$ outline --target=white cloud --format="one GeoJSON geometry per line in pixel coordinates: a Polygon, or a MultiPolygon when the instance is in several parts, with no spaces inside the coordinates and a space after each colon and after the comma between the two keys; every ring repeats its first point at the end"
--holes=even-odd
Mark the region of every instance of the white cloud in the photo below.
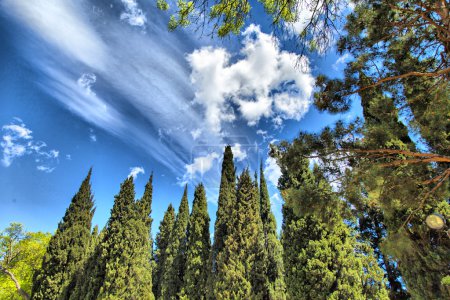
{"type": "Polygon", "coordinates": [[[193,139],[196,140],[199,138],[202,132],[203,131],[199,128],[197,128],[195,129],[190,132],[192,136],[193,139]]]}
{"type": "Polygon", "coordinates": [[[52,168],[47,166],[41,165],[39,165],[35,168],[38,170],[46,173],[50,173],[54,171],[55,168],[52,168]]]}
{"type": "Polygon", "coordinates": [[[237,161],[241,161],[247,158],[247,152],[241,148],[241,146],[238,142],[231,147],[231,148],[233,155],[233,156],[237,161]]]}
{"type": "Polygon", "coordinates": [[[143,167],[132,167],[131,169],[130,167],[130,172],[128,176],[129,177],[133,177],[133,179],[137,179],[135,178],[140,174],[145,174],[145,171],[143,167]]]}
{"type": "Polygon", "coordinates": [[[142,10],[143,9],[140,9],[136,0],[121,0],[125,7],[125,11],[120,16],[121,20],[126,20],[129,24],[133,26],[144,27],[147,21],[146,17],[142,10]]]}
{"type": "Polygon", "coordinates": [[[278,180],[282,174],[280,168],[277,163],[275,159],[269,156],[265,161],[264,170],[265,177],[269,180],[268,181],[275,187],[279,186],[278,185],[278,180]]]}
{"type": "MultiPolygon", "coordinates": [[[[11,124],[3,125],[2,128],[3,135],[0,144],[3,156],[1,160],[4,167],[9,167],[15,159],[27,155],[32,155],[37,163],[53,164],[59,158],[59,151],[53,149],[49,151],[44,150],[47,146],[45,142],[41,141],[34,141],[31,130],[26,127],[22,120],[18,118],[15,118],[11,124]]],[[[40,165],[36,169],[49,173],[55,169],[45,165],[40,165]]]]}
{"type": "Polygon", "coordinates": [[[94,132],[94,131],[91,127],[89,130],[89,138],[92,142],[96,142],[97,141],[97,137],[94,132]]]}
{"type": "Polygon", "coordinates": [[[201,176],[210,170],[213,166],[213,162],[219,158],[220,157],[218,153],[214,152],[213,152],[203,156],[194,158],[193,162],[190,164],[185,165],[186,172],[184,178],[186,179],[194,177],[197,173],[201,175],[201,176]]]}
{"type": "Polygon", "coordinates": [[[250,126],[256,125],[262,117],[271,118],[276,118],[278,123],[284,119],[291,119],[300,120],[307,111],[309,107],[314,84],[314,80],[307,67],[302,70],[295,69],[295,63],[298,59],[308,66],[309,62],[306,57],[300,57],[294,53],[280,50],[277,40],[270,35],[261,32],[260,27],[252,24],[243,33],[243,47],[240,54],[242,58],[233,63],[231,61],[231,55],[223,48],[206,47],[196,50],[186,57],[192,69],[191,80],[196,89],[194,103],[201,105],[204,109],[205,120],[209,128],[214,132],[219,133],[223,122],[229,122],[237,119],[232,106],[237,107],[241,115],[250,126]]]}
{"type": "Polygon", "coordinates": [[[67,160],[72,160],[72,158],[70,154],[67,154],[66,157],[67,160]]]}
{"type": "Polygon", "coordinates": [[[18,1],[16,0],[5,0],[0,3],[5,12],[12,14],[16,17],[27,23],[33,24],[32,30],[39,33],[42,37],[50,43],[63,51],[70,57],[78,60],[91,67],[103,68],[105,55],[105,47],[102,41],[98,37],[94,30],[90,27],[89,22],[80,12],[78,5],[72,1],[48,0],[18,1]]]}
{"type": "Polygon", "coordinates": [[[332,67],[335,71],[339,71],[352,57],[349,53],[345,53],[344,55],[340,56],[332,66],[332,67]]]}
{"type": "Polygon", "coordinates": [[[271,195],[273,196],[270,196],[271,206],[273,207],[277,207],[277,208],[282,206],[283,202],[282,198],[278,192],[275,193],[271,195]]]}
{"type": "Polygon", "coordinates": [[[92,87],[93,85],[96,81],[96,75],[92,73],[85,73],[77,80],[77,84],[86,91],[87,94],[91,95],[95,95],[96,94],[92,91],[92,87]]]}

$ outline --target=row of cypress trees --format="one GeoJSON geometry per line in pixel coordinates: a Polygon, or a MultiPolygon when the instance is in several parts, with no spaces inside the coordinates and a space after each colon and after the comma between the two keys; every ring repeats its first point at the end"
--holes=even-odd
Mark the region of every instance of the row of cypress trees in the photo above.
{"type": "MultiPolygon", "coordinates": [[[[191,214],[189,208],[186,186],[177,214],[170,203],[160,224],[153,250],[151,236],[152,175],[146,185],[143,197],[136,201],[132,176],[121,183],[120,192],[116,195],[109,222],[99,234],[96,227],[91,233],[91,227],[94,205],[90,184],[91,170],[81,185],[49,245],[40,271],[35,277],[31,299],[256,299],[387,299],[382,272],[372,254],[357,243],[353,233],[339,214],[330,209],[332,228],[320,219],[298,217],[291,209],[284,207],[283,232],[281,242],[277,236],[275,219],[271,210],[269,194],[261,165],[259,183],[246,168],[237,178],[231,148],[227,145],[224,155],[215,225],[214,243],[211,244],[205,187],[201,184],[196,187],[191,214]]],[[[300,190],[304,189],[305,193],[330,187],[324,178],[314,174],[305,167],[300,190]]]]}

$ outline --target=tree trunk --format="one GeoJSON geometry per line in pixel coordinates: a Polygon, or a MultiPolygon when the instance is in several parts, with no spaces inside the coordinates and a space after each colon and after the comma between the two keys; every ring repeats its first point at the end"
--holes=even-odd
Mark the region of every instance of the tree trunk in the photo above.
{"type": "Polygon", "coordinates": [[[0,268],[2,272],[9,276],[14,283],[18,292],[22,297],[23,299],[28,300],[30,299],[30,297],[27,292],[26,292],[21,288],[20,284],[16,278],[15,277],[13,273],[6,269],[2,268],[0,268]]]}

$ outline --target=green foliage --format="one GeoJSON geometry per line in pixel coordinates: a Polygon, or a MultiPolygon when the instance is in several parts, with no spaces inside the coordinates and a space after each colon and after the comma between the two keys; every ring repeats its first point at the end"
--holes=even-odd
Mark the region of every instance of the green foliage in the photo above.
{"type": "Polygon", "coordinates": [[[230,146],[229,145],[225,147],[222,165],[221,176],[221,182],[219,191],[218,206],[216,217],[214,235],[214,243],[212,249],[212,255],[213,273],[217,272],[216,260],[217,256],[223,249],[228,230],[229,222],[231,214],[231,208],[235,202],[235,186],[236,182],[235,173],[235,168],[233,160],[233,154],[230,146]]]}
{"type": "Polygon", "coordinates": [[[270,197],[264,175],[262,163],[260,164],[260,179],[259,190],[261,219],[263,228],[264,240],[264,247],[265,255],[264,266],[265,270],[264,287],[262,298],[265,299],[276,299],[278,300],[285,299],[285,286],[283,272],[284,272],[282,252],[283,253],[281,244],[277,236],[276,229],[277,231],[276,221],[271,209],[270,197]]]}
{"type": "Polygon", "coordinates": [[[164,215],[163,219],[160,224],[159,231],[156,236],[156,244],[155,259],[156,265],[153,278],[153,292],[157,300],[161,297],[161,291],[162,275],[166,272],[167,266],[166,262],[167,260],[167,248],[169,243],[170,237],[175,221],[175,212],[172,204],[170,204],[164,215]]]}
{"type": "MultiPolygon", "coordinates": [[[[339,209],[330,210],[325,214],[317,214],[315,210],[308,212],[306,205],[300,214],[285,204],[283,211],[284,216],[282,242],[284,249],[285,280],[289,299],[388,299],[388,295],[384,285],[383,273],[376,260],[368,248],[357,242],[349,227],[343,221],[339,209]]],[[[307,178],[313,180],[306,182],[297,181],[298,185],[282,191],[283,196],[289,196],[292,202],[299,206],[303,205],[303,198],[296,198],[300,196],[306,197],[310,192],[300,193],[295,190],[314,189],[325,192],[324,197],[327,203],[337,203],[338,199],[330,199],[329,189],[323,189],[327,182],[319,174],[315,176],[312,172],[308,170],[308,165],[304,165],[304,171],[299,174],[312,173],[307,178]]],[[[304,203],[310,203],[310,199],[304,203]]]]}
{"type": "MultiPolygon", "coordinates": [[[[187,2],[183,0],[178,0],[178,10],[177,15],[172,15],[169,20],[168,28],[172,31],[181,26],[181,27],[185,27],[189,25],[190,24],[190,20],[189,15],[193,12],[194,8],[194,2],[191,1],[187,2]]],[[[166,10],[167,8],[162,3],[162,10],[166,10]]]]}
{"type": "Polygon", "coordinates": [[[37,232],[24,232],[21,224],[13,223],[1,233],[0,238],[0,299],[23,299],[11,276],[11,273],[17,281],[22,291],[29,295],[31,294],[32,284],[34,274],[40,269],[43,256],[44,256],[51,235],[47,233],[37,232]]]}
{"type": "Polygon", "coordinates": [[[74,276],[82,266],[87,257],[87,247],[89,246],[91,237],[91,223],[94,212],[93,205],[93,196],[91,190],[90,179],[92,170],[90,170],[87,176],[83,181],[79,190],[72,199],[71,203],[58,227],[57,231],[50,241],[42,263],[42,268],[37,275],[34,281],[32,292],[32,298],[49,300],[53,299],[68,298],[72,292],[74,276]]]}
{"type": "Polygon", "coordinates": [[[116,195],[110,218],[106,227],[101,234],[101,239],[86,265],[85,277],[78,282],[79,286],[73,299],[154,299],[151,288],[152,282],[150,264],[149,234],[150,228],[146,227],[151,223],[148,214],[150,209],[152,185],[150,180],[146,187],[143,198],[139,202],[134,201],[135,196],[133,178],[129,177],[121,184],[120,193],[116,195]]]}
{"type": "Polygon", "coordinates": [[[187,230],[189,219],[189,210],[187,194],[187,187],[186,185],[178,212],[166,251],[166,266],[162,275],[161,288],[161,299],[176,299],[180,294],[184,286],[184,277],[186,264],[187,244],[187,230]]]}
{"type": "Polygon", "coordinates": [[[260,208],[257,190],[253,183],[248,170],[244,170],[238,180],[236,195],[236,201],[232,207],[228,230],[223,250],[217,255],[217,276],[214,285],[214,299],[245,299],[258,298],[262,297],[264,280],[264,273],[262,269],[264,261],[264,240],[262,224],[260,214],[260,208]]]}
{"type": "Polygon", "coordinates": [[[194,197],[192,212],[190,216],[188,228],[188,241],[187,256],[184,280],[184,288],[186,299],[207,299],[208,291],[207,281],[211,274],[210,254],[211,246],[209,227],[210,220],[207,209],[207,201],[204,186],[201,184],[196,187],[194,197]]]}

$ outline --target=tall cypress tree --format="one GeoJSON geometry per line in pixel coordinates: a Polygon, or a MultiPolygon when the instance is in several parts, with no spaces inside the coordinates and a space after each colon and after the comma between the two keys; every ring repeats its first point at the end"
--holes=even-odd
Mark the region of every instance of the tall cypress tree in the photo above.
{"type": "Polygon", "coordinates": [[[220,189],[219,188],[218,208],[216,214],[214,237],[214,242],[212,250],[212,254],[213,272],[216,273],[216,257],[223,249],[228,230],[229,219],[231,214],[230,207],[234,205],[233,201],[234,197],[232,195],[235,190],[236,181],[235,168],[233,160],[233,155],[231,147],[229,145],[225,147],[222,165],[220,189]]]}
{"type": "Polygon", "coordinates": [[[162,276],[161,290],[161,299],[176,299],[180,294],[184,285],[184,278],[186,262],[187,238],[187,228],[189,220],[189,208],[187,194],[187,187],[186,185],[183,195],[170,239],[167,249],[166,267],[162,276]]]}
{"type": "Polygon", "coordinates": [[[91,224],[94,211],[94,204],[90,181],[92,169],[90,169],[79,190],[72,199],[71,203],[58,227],[57,231],[50,241],[45,255],[43,259],[42,268],[35,278],[32,293],[32,299],[67,299],[73,288],[71,282],[73,282],[73,277],[82,266],[87,257],[91,238],[91,224]]]}
{"type": "Polygon", "coordinates": [[[244,170],[239,178],[237,186],[236,199],[231,210],[231,216],[223,251],[219,252],[217,259],[217,276],[214,286],[214,297],[217,299],[248,299],[262,296],[261,293],[260,277],[264,275],[259,269],[262,265],[259,260],[263,255],[263,233],[260,215],[259,200],[257,196],[257,191],[248,170],[244,170]]]}
{"type": "Polygon", "coordinates": [[[284,216],[282,242],[284,249],[283,253],[285,270],[285,279],[287,287],[288,299],[388,299],[388,294],[385,288],[382,270],[367,245],[357,243],[354,233],[342,218],[338,199],[332,191],[330,185],[317,169],[312,174],[306,161],[301,172],[302,176],[299,181],[293,180],[295,186],[281,191],[288,203],[306,203],[301,211],[295,211],[285,204],[283,211],[284,216]],[[322,212],[318,213],[306,204],[313,203],[317,206],[324,208],[322,212]]]}
{"type": "Polygon", "coordinates": [[[151,192],[151,183],[147,185],[146,191],[143,198],[139,203],[134,201],[135,196],[133,178],[129,176],[121,185],[119,194],[115,196],[115,200],[107,226],[101,234],[101,240],[88,262],[84,278],[79,283],[75,299],[154,299],[151,289],[151,275],[148,244],[149,228],[144,229],[144,223],[149,224],[148,216],[144,219],[142,207],[151,208],[147,205],[140,205],[144,202],[149,203],[149,196],[151,192]]]}
{"type": "Polygon", "coordinates": [[[166,270],[167,266],[166,262],[167,258],[167,248],[169,243],[170,237],[175,221],[175,212],[172,204],[170,204],[164,215],[163,219],[160,224],[158,233],[156,236],[156,242],[155,259],[156,265],[153,278],[153,292],[157,300],[161,298],[161,289],[162,277],[166,270]]]}
{"type": "Polygon", "coordinates": [[[277,227],[275,218],[271,210],[271,206],[269,194],[263,170],[263,166],[261,161],[260,168],[260,204],[261,218],[263,227],[264,239],[264,248],[266,252],[265,256],[266,260],[265,263],[266,269],[265,288],[263,294],[263,299],[285,299],[285,286],[283,272],[284,272],[283,261],[283,250],[280,242],[277,236],[277,227]]]}
{"type": "Polygon", "coordinates": [[[201,300],[207,298],[208,291],[207,280],[211,274],[210,255],[211,246],[209,226],[210,218],[207,209],[207,203],[205,191],[203,184],[199,184],[196,188],[194,195],[193,207],[189,222],[188,231],[188,237],[187,260],[186,271],[184,279],[185,285],[185,294],[188,299],[197,299],[201,300]]]}

